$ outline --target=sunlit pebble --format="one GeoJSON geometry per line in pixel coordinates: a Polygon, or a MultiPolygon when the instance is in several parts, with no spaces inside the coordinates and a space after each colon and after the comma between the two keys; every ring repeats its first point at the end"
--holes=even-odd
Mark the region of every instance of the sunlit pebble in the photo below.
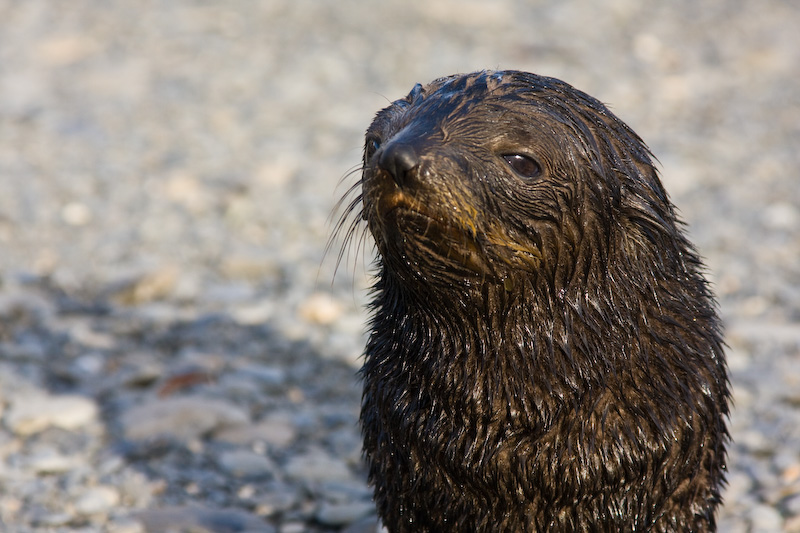
{"type": "Polygon", "coordinates": [[[663,46],[659,39],[655,35],[645,33],[634,36],[633,49],[635,55],[641,60],[653,63],[658,60],[663,48],[663,46]]]}
{"type": "Polygon", "coordinates": [[[781,477],[785,483],[793,483],[800,479],[800,464],[794,464],[783,470],[781,477]]]}
{"type": "Polygon", "coordinates": [[[771,205],[767,207],[763,214],[763,219],[766,225],[773,229],[791,229],[797,226],[800,221],[800,211],[794,206],[788,203],[780,202],[771,205]]]}
{"type": "Polygon", "coordinates": [[[302,303],[299,309],[300,316],[308,322],[323,325],[328,325],[333,323],[342,315],[343,309],[342,305],[331,296],[323,293],[315,293],[302,303]]]}
{"type": "Polygon", "coordinates": [[[242,499],[248,499],[253,497],[255,493],[255,486],[247,484],[241,487],[237,493],[237,496],[242,499]]]}
{"type": "Polygon", "coordinates": [[[91,221],[92,215],[90,209],[84,204],[77,202],[72,202],[63,206],[61,210],[61,217],[63,221],[72,226],[83,226],[87,224],[91,221]]]}

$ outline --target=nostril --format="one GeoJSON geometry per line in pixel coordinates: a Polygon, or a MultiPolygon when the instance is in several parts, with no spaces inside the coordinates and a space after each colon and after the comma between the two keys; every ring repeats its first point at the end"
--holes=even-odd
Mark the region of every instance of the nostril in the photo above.
{"type": "Polygon", "coordinates": [[[419,165],[420,161],[418,153],[412,145],[401,143],[393,143],[385,147],[378,161],[379,167],[390,173],[397,184],[401,186],[407,184],[410,172],[419,165]]]}

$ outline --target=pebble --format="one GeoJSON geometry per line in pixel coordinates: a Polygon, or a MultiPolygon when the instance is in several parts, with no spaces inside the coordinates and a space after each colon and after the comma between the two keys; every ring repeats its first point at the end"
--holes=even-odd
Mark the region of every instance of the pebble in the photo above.
{"type": "Polygon", "coordinates": [[[800,517],[800,490],[798,493],[794,495],[787,498],[782,504],[791,515],[800,517]]]}
{"type": "Polygon", "coordinates": [[[267,493],[256,499],[256,509],[259,515],[270,516],[286,512],[296,506],[302,499],[296,488],[291,485],[276,484],[266,487],[269,489],[267,493]]]}
{"type": "Polygon", "coordinates": [[[366,518],[365,518],[351,524],[342,530],[342,533],[388,533],[382,526],[376,516],[371,516],[366,518]]]}
{"type": "Polygon", "coordinates": [[[284,468],[285,472],[289,479],[308,482],[345,481],[350,480],[352,477],[350,470],[344,462],[319,450],[296,455],[291,458],[284,468]]]}
{"type": "Polygon", "coordinates": [[[62,219],[68,224],[74,226],[84,226],[91,222],[92,218],[92,212],[86,205],[78,202],[72,202],[62,207],[61,213],[62,219]]]}
{"type": "Polygon", "coordinates": [[[308,298],[299,308],[299,313],[302,318],[312,323],[322,325],[329,325],[335,322],[342,315],[343,309],[342,305],[329,294],[321,293],[315,293],[308,298]]]}
{"type": "Polygon", "coordinates": [[[82,396],[70,395],[54,396],[42,394],[32,394],[15,398],[5,416],[5,423],[16,434],[22,436],[28,436],[42,431],[50,427],[55,427],[70,430],[75,430],[94,422],[97,418],[98,412],[97,405],[91,400],[82,396]]]}
{"type": "Polygon", "coordinates": [[[147,533],[142,523],[138,520],[132,517],[122,517],[113,520],[107,524],[107,533],[147,533]]]}
{"type": "Polygon", "coordinates": [[[248,450],[232,450],[221,453],[219,459],[219,463],[223,470],[236,477],[261,477],[273,473],[276,468],[274,464],[264,456],[248,450]]]}
{"type": "Polygon", "coordinates": [[[80,457],[67,456],[60,453],[53,449],[46,449],[38,452],[27,458],[27,468],[40,475],[45,474],[57,474],[67,472],[81,465],[83,462],[80,457]]]}
{"type": "Polygon", "coordinates": [[[34,524],[38,526],[49,527],[55,527],[64,526],[70,523],[74,517],[72,514],[64,512],[57,512],[53,513],[47,512],[34,515],[33,520],[34,524]]]}
{"type": "Polygon", "coordinates": [[[279,415],[269,417],[255,424],[241,424],[222,429],[215,434],[215,439],[233,444],[250,445],[257,442],[262,442],[274,448],[287,448],[297,437],[297,431],[291,420],[287,417],[279,415]]]}
{"type": "Polygon", "coordinates": [[[200,397],[177,397],[162,399],[154,399],[132,408],[122,415],[121,422],[125,436],[129,439],[140,440],[162,437],[169,437],[185,442],[201,437],[218,429],[247,422],[249,418],[245,411],[231,402],[200,397]]]}
{"type": "Polygon", "coordinates": [[[215,509],[198,506],[192,507],[176,507],[141,511],[135,515],[143,525],[147,533],[168,533],[180,531],[190,531],[194,533],[273,533],[275,529],[255,515],[236,509],[215,509]]]}
{"type": "Polygon", "coordinates": [[[796,514],[785,521],[783,528],[783,533],[800,533],[800,514],[796,514]]]}
{"type": "Polygon", "coordinates": [[[778,510],[770,506],[759,504],[752,508],[749,513],[749,518],[752,523],[752,533],[773,533],[781,531],[783,522],[781,515],[778,510]]]}
{"type": "Polygon", "coordinates": [[[76,501],[74,505],[76,512],[85,515],[93,515],[107,512],[119,503],[120,497],[119,492],[114,487],[106,486],[98,486],[87,489],[76,501]]]}
{"type": "Polygon", "coordinates": [[[375,507],[373,502],[369,501],[353,502],[334,504],[333,503],[323,502],[315,515],[317,520],[324,525],[335,526],[343,526],[353,523],[366,516],[375,512],[375,507]]]}
{"type": "Polygon", "coordinates": [[[305,523],[301,522],[285,522],[280,528],[280,533],[305,533],[307,530],[305,523]]]}

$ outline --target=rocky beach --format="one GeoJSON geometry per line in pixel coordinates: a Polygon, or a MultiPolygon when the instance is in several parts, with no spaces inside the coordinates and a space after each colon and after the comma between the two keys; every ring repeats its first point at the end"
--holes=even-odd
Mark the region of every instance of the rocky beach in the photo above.
{"type": "Polygon", "coordinates": [[[340,241],[327,245],[336,221],[335,203],[357,179],[365,130],[375,112],[414,87],[444,75],[483,69],[520,69],[560,78],[605,102],[646,141],[659,161],[662,178],[708,268],[724,319],[734,400],[725,504],[719,517],[721,532],[800,532],[800,32],[800,4],[785,1],[641,2],[408,1],[360,2],[354,0],[112,1],[0,0],[0,530],[9,532],[212,533],[374,532],[377,521],[360,453],[358,368],[361,364],[373,252],[369,239],[349,247],[338,262],[340,241]]]}

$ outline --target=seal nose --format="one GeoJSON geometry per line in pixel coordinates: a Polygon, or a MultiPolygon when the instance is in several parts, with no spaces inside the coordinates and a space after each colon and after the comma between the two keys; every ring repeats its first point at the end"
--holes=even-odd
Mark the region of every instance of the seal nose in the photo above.
{"type": "Polygon", "coordinates": [[[413,146],[405,143],[393,143],[388,146],[386,146],[378,161],[378,166],[384,170],[390,173],[397,185],[401,186],[408,185],[413,169],[419,165],[420,161],[419,155],[413,146]]]}

